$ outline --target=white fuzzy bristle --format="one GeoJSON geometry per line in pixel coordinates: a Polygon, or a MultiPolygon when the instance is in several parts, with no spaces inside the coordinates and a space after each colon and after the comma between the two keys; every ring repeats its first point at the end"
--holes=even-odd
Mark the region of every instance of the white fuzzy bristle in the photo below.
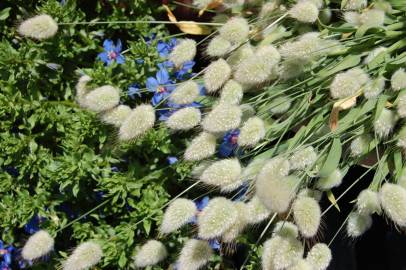
{"type": "Polygon", "coordinates": [[[315,162],[316,162],[317,158],[317,154],[315,150],[312,146],[309,146],[305,148],[295,152],[289,159],[290,167],[293,170],[303,170],[312,167],[315,162]]]}
{"type": "Polygon", "coordinates": [[[239,83],[234,80],[229,80],[224,86],[221,91],[220,99],[220,103],[232,104],[233,105],[238,105],[241,101],[243,97],[243,87],[239,83]]]}
{"type": "Polygon", "coordinates": [[[319,10],[318,8],[313,2],[309,1],[301,1],[297,3],[296,3],[288,12],[291,17],[301,22],[306,23],[314,23],[318,18],[319,10]]]}
{"type": "Polygon", "coordinates": [[[372,139],[368,134],[364,134],[364,135],[359,136],[352,141],[350,145],[350,151],[352,156],[357,157],[363,155],[361,154],[366,154],[369,149],[369,145],[372,139]]]}
{"type": "Polygon", "coordinates": [[[75,90],[76,88],[76,95],[75,99],[77,103],[78,103],[80,107],[85,108],[86,106],[85,99],[86,95],[89,91],[87,84],[92,80],[88,75],[84,75],[80,77],[77,84],[76,85],[75,90]]]}
{"type": "Polygon", "coordinates": [[[225,132],[236,128],[240,125],[242,112],[240,107],[236,105],[232,105],[220,103],[212,109],[212,111],[208,113],[202,122],[202,126],[205,131],[215,133],[221,132],[225,132]]]}
{"type": "Polygon", "coordinates": [[[398,119],[397,115],[392,111],[388,109],[384,108],[383,109],[377,119],[373,124],[374,124],[374,130],[378,137],[382,139],[385,139],[392,131],[398,119]]]}
{"type": "Polygon", "coordinates": [[[214,163],[204,170],[200,178],[201,182],[206,184],[215,186],[220,187],[222,191],[227,192],[231,191],[239,187],[243,183],[240,177],[241,173],[241,166],[239,161],[235,158],[232,159],[226,159],[214,162],[214,163]]]}
{"type": "Polygon", "coordinates": [[[114,125],[116,127],[120,127],[126,118],[130,115],[131,111],[130,107],[126,105],[120,105],[110,110],[103,113],[101,117],[102,121],[108,124],[114,125]]]}
{"type": "Polygon", "coordinates": [[[63,270],[83,270],[88,269],[93,266],[99,263],[102,258],[103,254],[102,250],[99,244],[91,241],[87,241],[79,245],[67,259],[63,264],[63,270]]]}
{"type": "Polygon", "coordinates": [[[212,249],[207,241],[194,239],[189,239],[185,244],[182,249],[178,260],[177,269],[180,270],[196,270],[201,269],[205,265],[206,265],[213,255],[212,249]]]}
{"type": "Polygon", "coordinates": [[[243,42],[248,38],[249,30],[249,25],[246,19],[245,19],[241,17],[233,17],[227,21],[219,30],[219,33],[221,37],[231,42],[231,43],[238,44],[243,42]]]}
{"type": "Polygon", "coordinates": [[[263,120],[258,117],[252,117],[246,121],[240,130],[240,133],[238,139],[238,144],[241,146],[249,146],[251,147],[256,145],[260,140],[264,138],[266,132],[265,127],[263,120]]]}
{"type": "Polygon", "coordinates": [[[190,144],[186,149],[184,155],[185,160],[190,161],[196,161],[201,160],[207,158],[211,156],[215,153],[216,147],[216,138],[215,136],[211,134],[206,132],[202,132],[196,137],[192,140],[190,144]]]}
{"type": "Polygon", "coordinates": [[[367,99],[371,99],[376,98],[383,92],[385,85],[385,78],[381,76],[367,83],[364,88],[364,95],[367,99]]]}
{"type": "Polygon", "coordinates": [[[395,72],[393,74],[391,78],[391,86],[393,90],[398,91],[404,88],[406,88],[406,72],[402,67],[395,72]]]}
{"type": "Polygon", "coordinates": [[[234,242],[236,239],[243,231],[248,224],[247,213],[247,209],[248,211],[246,204],[242,202],[234,202],[236,208],[238,212],[238,218],[237,218],[235,223],[221,236],[222,241],[229,243],[234,242]]]}
{"type": "Polygon", "coordinates": [[[320,225],[321,217],[321,211],[320,207],[318,203],[314,198],[308,197],[298,197],[294,202],[292,206],[293,213],[294,219],[302,235],[307,238],[315,236],[317,232],[320,225]]]}
{"type": "Polygon", "coordinates": [[[298,228],[294,223],[287,221],[280,221],[275,224],[275,226],[272,232],[282,237],[289,238],[296,238],[299,236],[299,232],[298,228]]]}
{"type": "Polygon", "coordinates": [[[356,212],[352,212],[349,216],[347,222],[347,232],[348,236],[355,238],[360,236],[368,230],[372,225],[372,219],[370,215],[362,215],[356,212]]]}
{"type": "Polygon", "coordinates": [[[163,220],[160,229],[161,233],[167,234],[175,231],[184,225],[188,222],[194,217],[197,212],[196,206],[194,202],[188,199],[178,198],[171,203],[166,210],[164,214],[163,220]]]}
{"type": "Polygon", "coordinates": [[[231,68],[228,64],[224,59],[219,59],[219,60],[212,62],[206,69],[203,77],[204,79],[204,84],[209,94],[216,91],[222,87],[224,83],[228,80],[231,74],[231,68]]]}
{"type": "Polygon", "coordinates": [[[119,138],[121,141],[125,141],[138,138],[144,134],[150,129],[152,128],[155,122],[155,113],[154,109],[151,105],[143,104],[138,106],[134,109],[132,111],[124,121],[121,126],[119,130],[119,138]]]}
{"type": "Polygon", "coordinates": [[[171,94],[169,98],[170,100],[176,104],[180,104],[181,105],[185,104],[189,104],[196,100],[198,98],[199,94],[199,87],[197,83],[191,80],[189,80],[179,85],[171,94]]]}
{"type": "Polygon", "coordinates": [[[330,249],[326,244],[322,243],[316,243],[311,249],[308,254],[306,258],[306,261],[311,265],[313,270],[326,270],[329,265],[331,261],[332,257],[331,251],[330,249]]]}
{"type": "Polygon", "coordinates": [[[406,226],[406,189],[399,185],[389,183],[385,183],[381,188],[379,192],[379,196],[382,208],[387,216],[396,224],[401,227],[406,226]]]}
{"type": "Polygon", "coordinates": [[[255,224],[259,223],[263,221],[269,217],[271,213],[262,203],[257,196],[254,196],[251,200],[247,202],[246,206],[247,210],[247,222],[250,224],[255,224]]]}
{"type": "Polygon", "coordinates": [[[206,50],[207,55],[211,57],[221,57],[227,54],[232,49],[232,45],[230,41],[227,40],[220,36],[216,36],[210,41],[206,50]]]}
{"type": "Polygon", "coordinates": [[[95,89],[89,92],[84,98],[84,104],[86,108],[90,110],[98,113],[109,110],[115,107],[119,104],[120,98],[120,91],[115,87],[108,85],[106,85],[95,89]]]}
{"type": "Polygon", "coordinates": [[[21,255],[25,261],[26,260],[31,261],[39,258],[44,256],[53,250],[54,246],[54,239],[47,231],[41,230],[39,231],[38,231],[29,238],[25,244],[22,250],[21,255]]]}
{"type": "Polygon", "coordinates": [[[325,177],[322,177],[318,179],[315,186],[321,190],[329,190],[342,184],[342,180],[344,176],[341,170],[339,169],[335,169],[331,174],[325,177]]]}
{"type": "Polygon", "coordinates": [[[142,267],[151,266],[156,264],[162,261],[166,258],[168,254],[166,249],[164,245],[159,241],[155,240],[150,240],[144,244],[136,254],[134,259],[134,263],[136,267],[142,267]]]}
{"type": "Polygon", "coordinates": [[[58,29],[58,25],[52,17],[43,13],[42,15],[38,15],[28,19],[22,22],[18,27],[18,31],[20,35],[36,39],[41,40],[47,39],[53,37],[57,33],[58,29]]]}
{"type": "Polygon", "coordinates": [[[201,120],[201,113],[199,109],[194,107],[187,107],[179,110],[174,113],[166,120],[166,124],[170,129],[175,130],[188,130],[193,128],[198,125],[201,120]]]}
{"type": "Polygon", "coordinates": [[[357,198],[357,202],[356,203],[358,213],[362,215],[370,215],[375,213],[379,214],[381,213],[381,209],[379,197],[377,192],[368,189],[364,189],[366,190],[361,191],[357,198]]]}
{"type": "Polygon", "coordinates": [[[172,51],[169,56],[169,60],[175,64],[175,66],[179,67],[180,66],[184,63],[188,61],[193,60],[196,54],[196,41],[195,41],[191,39],[183,39],[176,45],[172,51]]]}

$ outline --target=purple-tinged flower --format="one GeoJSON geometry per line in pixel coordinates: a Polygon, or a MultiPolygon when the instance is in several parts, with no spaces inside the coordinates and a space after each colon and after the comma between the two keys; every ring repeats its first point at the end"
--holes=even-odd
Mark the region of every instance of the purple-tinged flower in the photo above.
{"type": "Polygon", "coordinates": [[[157,65],[159,69],[170,69],[174,68],[174,63],[168,60],[165,61],[161,63],[157,63],[159,64],[157,65]]]}
{"type": "Polygon", "coordinates": [[[235,129],[226,133],[223,138],[223,142],[221,144],[219,148],[218,155],[223,158],[228,157],[229,157],[235,154],[235,152],[238,147],[238,137],[240,132],[239,129],[235,129]]]}
{"type": "Polygon", "coordinates": [[[119,64],[121,64],[125,62],[125,57],[121,54],[122,46],[121,40],[119,38],[116,45],[114,45],[114,41],[108,39],[103,42],[104,51],[102,53],[98,54],[98,58],[103,62],[108,65],[109,65],[115,61],[119,64]]]}
{"type": "Polygon", "coordinates": [[[47,219],[45,217],[41,217],[36,214],[35,214],[29,221],[28,223],[24,225],[24,230],[29,234],[33,234],[40,230],[40,229],[39,225],[47,219]]]}
{"type": "Polygon", "coordinates": [[[172,38],[167,42],[162,41],[158,41],[157,46],[157,50],[160,57],[164,58],[168,57],[170,53],[176,45],[177,41],[176,38],[172,38]]]}
{"type": "Polygon", "coordinates": [[[13,253],[15,249],[12,245],[6,246],[0,239],[0,270],[11,270],[12,257],[12,253],[13,253]]]}
{"type": "Polygon", "coordinates": [[[168,71],[165,69],[161,69],[156,73],[156,77],[151,77],[147,78],[146,87],[148,91],[154,93],[151,103],[154,107],[158,104],[163,100],[169,96],[169,94],[176,88],[171,84],[173,83],[170,79],[168,71]]]}
{"type": "Polygon", "coordinates": [[[130,99],[134,99],[137,97],[135,96],[141,97],[140,89],[138,84],[131,84],[128,89],[128,95],[130,99]]]}
{"type": "Polygon", "coordinates": [[[171,165],[172,165],[176,163],[177,161],[178,163],[178,158],[173,156],[169,156],[168,155],[167,160],[170,166],[171,165]]]}
{"type": "Polygon", "coordinates": [[[194,67],[195,63],[195,61],[191,60],[186,62],[185,62],[180,68],[176,70],[175,75],[176,79],[179,80],[184,80],[191,77],[192,75],[192,68],[194,67]]]}
{"type": "Polygon", "coordinates": [[[204,196],[202,199],[195,201],[195,206],[196,204],[197,209],[199,212],[203,210],[207,205],[209,202],[210,198],[208,196],[204,196]]]}

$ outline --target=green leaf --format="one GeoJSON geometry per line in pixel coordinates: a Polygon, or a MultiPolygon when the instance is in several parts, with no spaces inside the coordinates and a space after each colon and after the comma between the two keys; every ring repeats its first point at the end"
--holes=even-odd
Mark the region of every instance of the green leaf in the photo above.
{"type": "Polygon", "coordinates": [[[125,266],[127,262],[127,257],[125,252],[122,252],[121,254],[118,262],[119,266],[123,268],[125,266]]]}
{"type": "Polygon", "coordinates": [[[11,8],[9,7],[10,8],[6,8],[0,11],[0,21],[5,20],[9,17],[11,8]]]}
{"type": "Polygon", "coordinates": [[[374,119],[374,123],[377,120],[385,106],[387,101],[389,97],[388,95],[382,94],[384,95],[380,95],[380,96],[377,103],[376,108],[374,119]]]}
{"type": "Polygon", "coordinates": [[[332,68],[327,70],[323,70],[318,73],[317,77],[321,78],[325,78],[330,76],[341,71],[358,65],[361,61],[361,55],[348,55],[343,59],[336,65],[332,68]]]}
{"type": "Polygon", "coordinates": [[[332,203],[335,208],[340,212],[340,209],[334,195],[330,189],[328,192],[327,190],[327,196],[328,200],[332,203]]]}
{"type": "Polygon", "coordinates": [[[334,138],[328,155],[324,164],[319,173],[321,177],[326,177],[328,176],[338,167],[342,152],[342,146],[341,142],[339,138],[334,138]]]}

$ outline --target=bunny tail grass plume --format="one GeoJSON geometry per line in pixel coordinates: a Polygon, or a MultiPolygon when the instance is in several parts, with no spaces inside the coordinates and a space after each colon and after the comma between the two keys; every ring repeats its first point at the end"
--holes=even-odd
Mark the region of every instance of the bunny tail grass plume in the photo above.
{"type": "Polygon", "coordinates": [[[224,86],[221,91],[220,99],[220,103],[224,103],[234,105],[238,105],[241,101],[243,97],[243,87],[237,82],[233,80],[229,80],[224,86]]]}
{"type": "Polygon", "coordinates": [[[317,159],[317,154],[315,150],[312,146],[309,146],[301,150],[295,152],[289,159],[290,167],[293,170],[303,170],[313,166],[317,159]]]}
{"type": "Polygon", "coordinates": [[[387,48],[385,47],[378,47],[369,52],[367,56],[364,60],[364,63],[367,64],[371,63],[376,57],[382,53],[387,51],[387,48]]]}
{"type": "Polygon", "coordinates": [[[350,11],[343,13],[344,17],[344,20],[351,25],[355,26],[359,26],[361,25],[360,20],[360,13],[351,11],[350,11]]]}
{"type": "Polygon", "coordinates": [[[89,90],[87,87],[88,81],[89,83],[92,79],[88,75],[84,75],[80,77],[77,84],[76,85],[75,90],[76,88],[76,101],[79,105],[80,107],[84,108],[86,107],[85,98],[89,90]]]}
{"type": "Polygon", "coordinates": [[[406,225],[406,190],[402,186],[394,184],[389,183],[385,183],[380,189],[379,194],[381,205],[386,215],[397,225],[402,227],[406,225]]]}
{"type": "Polygon", "coordinates": [[[122,124],[119,130],[119,138],[121,141],[125,141],[137,138],[146,133],[150,129],[152,128],[155,122],[155,113],[154,109],[151,105],[143,104],[138,106],[134,109],[132,111],[122,124]]]}
{"type": "Polygon", "coordinates": [[[252,117],[247,120],[242,127],[238,138],[238,144],[241,146],[249,146],[251,147],[256,145],[260,140],[264,138],[266,130],[265,129],[265,125],[263,121],[263,120],[258,117],[252,117]]]}
{"type": "Polygon", "coordinates": [[[121,126],[125,119],[129,116],[131,112],[131,108],[129,106],[125,105],[119,105],[119,106],[103,113],[101,117],[102,121],[108,124],[115,125],[113,126],[119,127],[121,126]]]}
{"type": "Polygon", "coordinates": [[[384,107],[378,118],[374,123],[374,130],[378,137],[382,139],[385,139],[392,131],[398,119],[397,115],[392,111],[385,108],[384,107]]]}
{"type": "Polygon", "coordinates": [[[304,188],[298,192],[297,197],[310,197],[315,199],[315,200],[319,202],[321,199],[323,194],[322,191],[316,189],[304,188]]]}
{"type": "Polygon", "coordinates": [[[212,0],[193,0],[193,5],[194,5],[199,8],[201,9],[205,8],[210,4],[212,3],[212,0]]]}
{"type": "Polygon", "coordinates": [[[280,60],[280,55],[276,48],[270,45],[267,46],[263,46],[258,49],[253,56],[247,58],[241,62],[235,72],[234,77],[235,80],[242,84],[254,85],[262,83],[273,78],[271,76],[276,74],[276,66],[280,60]]]}
{"type": "Polygon", "coordinates": [[[350,70],[340,73],[335,76],[331,85],[330,86],[330,94],[332,98],[336,99],[340,99],[344,98],[349,97],[355,94],[360,90],[363,85],[369,81],[367,74],[359,68],[355,68],[350,70]]]}
{"type": "Polygon", "coordinates": [[[368,135],[368,134],[364,134],[360,136],[359,136],[352,141],[350,145],[350,151],[352,156],[355,157],[361,156],[362,154],[366,154],[369,148],[369,145],[372,140],[371,136],[368,135]]]}
{"type": "Polygon", "coordinates": [[[271,213],[262,203],[259,198],[255,195],[251,200],[247,202],[246,207],[247,211],[246,216],[247,214],[247,222],[250,224],[255,224],[259,223],[263,221],[269,217],[271,213]]]}
{"type": "Polygon", "coordinates": [[[243,42],[247,40],[249,32],[249,25],[246,19],[245,19],[241,17],[232,17],[219,29],[219,33],[222,38],[234,44],[238,44],[243,42]]]}
{"type": "Polygon", "coordinates": [[[212,249],[207,241],[194,239],[189,239],[185,244],[181,251],[178,261],[177,270],[197,270],[201,268],[208,263],[209,260],[213,257],[213,253],[212,249]]]}
{"type": "Polygon", "coordinates": [[[238,211],[233,202],[223,197],[217,197],[211,200],[210,200],[208,204],[199,215],[197,221],[199,227],[198,232],[198,237],[205,239],[212,239],[220,236],[230,229],[233,224],[237,221],[238,217],[238,211]]]}
{"type": "Polygon", "coordinates": [[[58,26],[54,19],[51,16],[45,14],[37,15],[22,22],[18,27],[18,31],[20,35],[36,39],[41,40],[47,39],[53,37],[57,32],[58,26]]]}
{"type": "Polygon", "coordinates": [[[401,91],[398,97],[397,110],[398,115],[402,118],[406,118],[406,92],[401,91]]]}
{"type": "Polygon", "coordinates": [[[405,154],[406,152],[406,126],[403,126],[399,132],[397,138],[398,136],[398,140],[396,145],[402,148],[405,154]]]}
{"type": "Polygon", "coordinates": [[[84,98],[84,104],[86,108],[97,113],[109,110],[115,107],[119,104],[120,98],[120,91],[115,87],[108,85],[106,85],[95,89],[89,92],[84,98]]]}
{"type": "Polygon", "coordinates": [[[381,76],[369,82],[365,85],[363,95],[364,93],[365,98],[370,99],[376,98],[380,95],[379,94],[383,92],[385,85],[385,78],[381,76]]]}
{"type": "Polygon", "coordinates": [[[201,113],[199,109],[198,108],[190,107],[180,109],[173,114],[167,119],[166,124],[170,129],[175,130],[188,130],[198,125],[201,120],[201,113]]]}
{"type": "Polygon", "coordinates": [[[321,217],[321,212],[320,207],[318,203],[314,198],[308,197],[298,197],[294,202],[292,207],[293,211],[294,219],[300,231],[303,236],[309,238],[315,236],[317,232],[320,225],[321,217]]]}
{"type": "Polygon", "coordinates": [[[224,83],[228,80],[231,74],[231,68],[228,64],[224,59],[217,59],[219,60],[213,62],[207,67],[203,77],[204,79],[204,84],[209,94],[216,91],[222,87],[224,83]]]}
{"type": "Polygon", "coordinates": [[[206,132],[202,132],[196,137],[192,140],[190,144],[186,149],[184,155],[185,160],[190,161],[198,161],[209,157],[213,155],[214,155],[216,148],[216,138],[215,136],[211,134],[206,132]]]}
{"type": "Polygon", "coordinates": [[[188,61],[193,60],[196,54],[196,43],[194,40],[190,39],[183,39],[176,45],[172,51],[169,56],[169,60],[174,63],[175,66],[179,67],[184,63],[188,61]]]}
{"type": "Polygon", "coordinates": [[[347,232],[348,236],[355,238],[360,236],[369,229],[372,225],[372,219],[370,215],[363,215],[359,214],[356,212],[351,212],[347,221],[347,232]]]}
{"type": "Polygon", "coordinates": [[[284,95],[280,95],[282,96],[277,97],[274,99],[269,103],[270,111],[271,113],[276,114],[282,114],[286,112],[290,109],[291,105],[291,101],[289,97],[284,95]]]}
{"type": "Polygon", "coordinates": [[[270,239],[271,243],[267,245],[265,243],[264,247],[263,256],[271,258],[263,258],[263,262],[270,261],[273,268],[269,267],[269,265],[267,269],[277,269],[281,270],[295,265],[301,260],[303,256],[304,250],[302,243],[295,238],[289,237],[284,237],[276,235],[270,239]],[[267,252],[268,254],[264,253],[267,252]]]}
{"type": "Polygon", "coordinates": [[[345,10],[359,10],[365,8],[367,5],[367,0],[342,0],[341,3],[341,8],[345,10]]]}
{"type": "Polygon", "coordinates": [[[322,243],[316,243],[311,249],[308,254],[306,258],[306,261],[310,263],[312,265],[312,269],[315,270],[326,270],[329,265],[331,261],[332,257],[331,251],[329,247],[326,244],[322,243]]]}
{"type": "Polygon", "coordinates": [[[236,70],[243,61],[254,55],[254,52],[251,44],[248,43],[243,45],[231,53],[229,57],[227,59],[228,64],[230,65],[233,70],[236,70]]]}
{"type": "Polygon", "coordinates": [[[142,267],[151,266],[156,264],[162,261],[166,258],[168,254],[166,249],[164,245],[159,241],[155,240],[149,240],[149,241],[145,243],[137,253],[135,256],[134,261],[136,267],[142,267]]]}
{"type": "Polygon", "coordinates": [[[228,192],[233,190],[239,187],[242,183],[240,177],[242,169],[239,161],[235,158],[231,159],[226,159],[214,162],[214,163],[204,170],[200,178],[203,183],[220,187],[224,192],[228,192]]]}
{"type": "Polygon", "coordinates": [[[84,270],[89,268],[99,263],[103,255],[102,249],[101,249],[100,245],[96,243],[91,241],[87,241],[79,245],[67,259],[63,264],[63,270],[84,270]]]}
{"type": "Polygon", "coordinates": [[[317,180],[316,183],[316,187],[321,190],[330,190],[330,189],[338,186],[341,185],[342,181],[342,180],[344,176],[341,170],[339,169],[335,169],[331,174],[326,177],[322,177],[317,180]]]}
{"type": "Polygon", "coordinates": [[[173,201],[165,211],[162,223],[160,229],[162,233],[167,234],[175,231],[184,225],[192,219],[196,213],[197,209],[195,203],[188,199],[180,198],[173,201]]]}
{"type": "Polygon", "coordinates": [[[362,215],[370,215],[375,213],[379,214],[381,213],[381,209],[379,197],[378,193],[374,191],[367,189],[365,189],[358,195],[356,204],[357,208],[357,212],[362,215]]]}
{"type": "Polygon", "coordinates": [[[242,112],[240,107],[236,105],[232,105],[220,103],[212,109],[212,111],[208,113],[202,122],[202,126],[205,131],[213,133],[224,132],[237,128],[240,124],[241,120],[242,112]]]}
{"type": "Polygon", "coordinates": [[[305,260],[303,259],[301,259],[297,264],[291,267],[287,268],[287,270],[313,270],[313,268],[311,264],[305,260]]]}
{"type": "Polygon", "coordinates": [[[402,67],[395,72],[393,74],[391,78],[391,86],[393,90],[398,91],[404,88],[406,88],[406,73],[404,69],[402,67]]]}
{"type": "Polygon", "coordinates": [[[29,238],[25,244],[22,250],[21,254],[24,260],[26,260],[31,261],[39,258],[47,254],[54,249],[54,240],[50,234],[46,231],[42,230],[39,231],[38,231],[29,238]]]}
{"type": "Polygon", "coordinates": [[[272,232],[282,237],[289,238],[296,238],[299,236],[299,232],[297,226],[291,222],[287,221],[280,221],[275,224],[275,226],[272,232]]]}
{"type": "Polygon", "coordinates": [[[385,12],[382,10],[374,8],[370,9],[367,9],[362,12],[359,18],[359,21],[362,26],[371,27],[369,28],[383,26],[385,17],[385,12]]]}
{"type": "Polygon", "coordinates": [[[235,241],[236,239],[243,231],[248,224],[247,213],[247,207],[245,203],[241,202],[234,202],[236,208],[238,212],[238,217],[235,223],[221,236],[222,240],[226,243],[230,243],[235,241]]]}
{"type": "Polygon", "coordinates": [[[191,80],[188,80],[177,87],[170,96],[169,99],[176,104],[181,104],[181,105],[185,104],[189,104],[196,100],[199,96],[199,87],[197,83],[191,80]]]}
{"type": "Polygon", "coordinates": [[[317,6],[313,3],[310,1],[301,1],[292,6],[291,8],[288,12],[290,16],[291,17],[301,22],[306,23],[314,23],[318,18],[319,10],[317,6]]]}
{"type": "Polygon", "coordinates": [[[206,50],[207,55],[211,57],[220,57],[226,55],[231,50],[232,46],[231,42],[227,40],[220,36],[216,36],[210,41],[206,50]]]}

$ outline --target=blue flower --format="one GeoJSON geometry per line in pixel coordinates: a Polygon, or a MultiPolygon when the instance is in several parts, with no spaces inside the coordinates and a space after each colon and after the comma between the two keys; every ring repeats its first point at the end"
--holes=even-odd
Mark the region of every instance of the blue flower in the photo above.
{"type": "Polygon", "coordinates": [[[175,76],[177,80],[183,80],[190,77],[192,74],[192,68],[194,67],[195,63],[196,62],[192,60],[186,62],[175,72],[175,76]],[[189,76],[186,76],[187,75],[189,76]]]}
{"type": "Polygon", "coordinates": [[[171,86],[172,82],[170,79],[168,71],[165,69],[161,69],[156,73],[156,77],[149,77],[147,78],[146,87],[148,91],[154,93],[154,95],[151,101],[152,105],[156,106],[158,104],[163,100],[168,97],[170,93],[176,88],[172,85],[171,86]]]}
{"type": "Polygon", "coordinates": [[[161,69],[172,69],[174,67],[174,63],[168,60],[165,61],[161,63],[157,63],[159,64],[157,66],[161,69]]]}
{"type": "Polygon", "coordinates": [[[39,225],[46,220],[45,217],[41,217],[36,214],[29,220],[29,222],[28,223],[24,225],[24,229],[27,233],[32,234],[33,234],[40,230],[40,229],[39,225]]]}
{"type": "Polygon", "coordinates": [[[12,256],[12,254],[15,249],[12,245],[6,246],[0,239],[0,270],[11,270],[12,256]]]}
{"type": "Polygon", "coordinates": [[[115,61],[119,64],[121,64],[125,62],[125,58],[124,57],[121,53],[122,47],[121,41],[119,38],[116,45],[114,45],[114,41],[108,39],[103,42],[104,51],[102,53],[98,54],[98,58],[103,62],[108,65],[109,65],[115,61]]]}
{"type": "Polygon", "coordinates": [[[207,205],[209,202],[210,198],[208,196],[204,196],[202,199],[195,201],[195,205],[196,205],[198,211],[202,211],[207,205]]]}
{"type": "Polygon", "coordinates": [[[223,138],[223,142],[221,144],[219,148],[218,155],[223,158],[228,157],[229,157],[235,154],[235,152],[238,147],[237,140],[238,142],[238,137],[240,132],[239,129],[235,129],[226,133],[223,138]]]}
{"type": "Polygon", "coordinates": [[[128,89],[128,95],[131,99],[135,99],[137,97],[135,96],[141,97],[140,89],[138,84],[131,84],[128,89]]]}
{"type": "Polygon", "coordinates": [[[182,108],[189,107],[194,107],[199,108],[203,106],[200,103],[196,102],[194,102],[190,104],[185,104],[181,105],[170,102],[169,102],[166,104],[167,108],[165,109],[161,109],[157,110],[157,112],[159,116],[159,120],[161,121],[165,121],[174,113],[178,110],[182,108]]]}
{"type": "Polygon", "coordinates": [[[220,250],[221,246],[221,244],[218,239],[212,239],[208,241],[208,242],[210,246],[213,250],[220,250]]]}
{"type": "Polygon", "coordinates": [[[168,57],[170,53],[176,45],[177,41],[176,38],[172,38],[167,42],[162,41],[158,41],[157,46],[157,50],[160,57],[164,58],[168,57]]]}
{"type": "Polygon", "coordinates": [[[177,161],[178,163],[178,158],[173,156],[169,156],[168,155],[167,160],[170,166],[171,165],[172,165],[176,163],[177,161]]]}

